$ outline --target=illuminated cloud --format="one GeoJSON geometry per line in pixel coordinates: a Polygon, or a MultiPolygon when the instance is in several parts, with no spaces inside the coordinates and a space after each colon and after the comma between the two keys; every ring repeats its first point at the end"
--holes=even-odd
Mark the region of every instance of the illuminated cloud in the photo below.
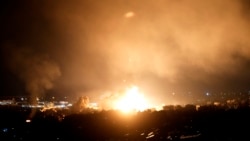
{"type": "Polygon", "coordinates": [[[157,96],[158,100],[169,100],[173,90],[178,97],[178,93],[185,93],[189,91],[200,92],[210,89],[215,91],[238,90],[245,90],[249,89],[248,83],[250,79],[249,73],[250,55],[250,40],[249,11],[246,5],[250,3],[246,1],[220,0],[209,0],[201,1],[197,0],[185,1],[160,0],[156,2],[151,0],[127,1],[118,1],[114,0],[100,1],[81,1],[75,0],[71,2],[62,2],[26,3],[16,4],[19,11],[11,14],[5,17],[6,21],[4,30],[5,38],[2,39],[2,43],[9,42],[19,47],[26,47],[33,51],[34,55],[43,52],[53,58],[56,64],[60,65],[61,76],[54,89],[60,93],[74,93],[80,91],[93,97],[98,97],[105,91],[114,91],[121,87],[125,87],[131,84],[136,84],[142,89],[157,96]],[[21,20],[16,17],[23,17],[21,20]]]}

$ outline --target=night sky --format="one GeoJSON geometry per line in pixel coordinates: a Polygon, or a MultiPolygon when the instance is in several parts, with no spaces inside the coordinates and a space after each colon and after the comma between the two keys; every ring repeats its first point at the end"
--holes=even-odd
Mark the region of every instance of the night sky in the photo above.
{"type": "Polygon", "coordinates": [[[35,0],[2,0],[0,6],[0,21],[1,70],[1,96],[20,95],[44,96],[48,95],[63,96],[73,96],[86,95],[91,99],[96,100],[121,91],[125,88],[134,85],[138,86],[146,96],[158,102],[163,102],[169,100],[171,96],[181,94],[180,100],[185,101],[185,93],[192,93],[195,97],[206,93],[235,92],[248,92],[250,88],[250,0],[244,0],[114,0],[35,0]]]}

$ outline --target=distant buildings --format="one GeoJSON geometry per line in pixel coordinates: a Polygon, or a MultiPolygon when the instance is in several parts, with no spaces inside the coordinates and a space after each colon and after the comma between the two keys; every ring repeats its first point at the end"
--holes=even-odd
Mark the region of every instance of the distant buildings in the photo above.
{"type": "Polygon", "coordinates": [[[29,97],[19,96],[15,96],[17,97],[4,97],[0,98],[0,105],[18,106],[25,108],[42,108],[40,109],[47,108],[68,108],[72,106],[72,104],[70,102],[61,100],[45,100],[41,98],[36,98],[36,104],[32,104],[29,100],[29,97]]]}

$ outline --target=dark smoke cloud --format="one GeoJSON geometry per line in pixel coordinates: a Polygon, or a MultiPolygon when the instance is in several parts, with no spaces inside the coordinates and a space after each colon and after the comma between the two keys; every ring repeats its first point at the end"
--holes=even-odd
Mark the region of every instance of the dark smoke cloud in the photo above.
{"type": "Polygon", "coordinates": [[[61,73],[59,66],[47,55],[43,54],[36,54],[31,50],[28,48],[17,48],[9,47],[5,49],[5,57],[7,61],[8,59],[8,65],[9,69],[21,79],[25,84],[26,91],[30,94],[32,98],[40,97],[45,95],[46,90],[48,90],[52,89],[54,85],[53,82],[54,81],[59,77],[60,77],[61,73]]]}

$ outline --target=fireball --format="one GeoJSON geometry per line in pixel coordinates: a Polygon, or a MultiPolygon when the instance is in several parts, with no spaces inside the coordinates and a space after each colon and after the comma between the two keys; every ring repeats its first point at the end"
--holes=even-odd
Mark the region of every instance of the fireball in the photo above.
{"type": "Polygon", "coordinates": [[[134,111],[143,111],[147,109],[149,107],[147,102],[143,94],[139,92],[139,91],[138,87],[134,86],[125,91],[124,95],[117,100],[115,104],[115,109],[119,110],[125,113],[128,113],[134,111]]]}

